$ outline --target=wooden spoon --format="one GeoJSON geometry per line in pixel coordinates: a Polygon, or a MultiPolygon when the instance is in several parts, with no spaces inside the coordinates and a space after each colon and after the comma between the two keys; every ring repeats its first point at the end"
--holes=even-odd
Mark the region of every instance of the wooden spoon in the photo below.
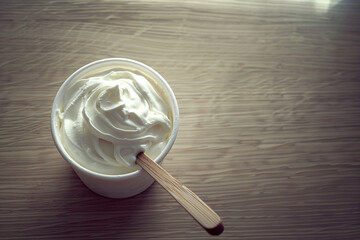
{"type": "Polygon", "coordinates": [[[158,164],[151,159],[144,153],[140,153],[137,155],[137,159],[136,163],[142,167],[146,171],[166,190],[176,199],[185,209],[209,234],[214,235],[218,235],[222,233],[224,229],[223,225],[219,216],[205,203],[194,193],[173,177],[164,169],[158,164]]]}

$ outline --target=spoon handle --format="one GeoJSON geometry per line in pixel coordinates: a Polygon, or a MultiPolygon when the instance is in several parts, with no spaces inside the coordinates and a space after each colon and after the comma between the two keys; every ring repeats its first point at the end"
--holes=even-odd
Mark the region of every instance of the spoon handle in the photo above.
{"type": "Polygon", "coordinates": [[[147,172],[166,190],[175,198],[200,225],[210,234],[214,235],[218,235],[222,233],[224,229],[223,225],[219,216],[205,203],[194,193],[173,177],[164,169],[158,164],[151,159],[144,153],[137,154],[137,159],[136,163],[139,165],[147,172]]]}

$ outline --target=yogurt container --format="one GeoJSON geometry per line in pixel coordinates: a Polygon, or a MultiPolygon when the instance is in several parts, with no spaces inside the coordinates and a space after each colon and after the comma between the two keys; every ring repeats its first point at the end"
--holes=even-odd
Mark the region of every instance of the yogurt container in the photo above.
{"type": "Polygon", "coordinates": [[[144,151],[158,164],[162,163],[175,141],[179,126],[179,110],[175,96],[169,85],[162,76],[149,66],[134,60],[122,58],[110,58],[100,60],[87,64],[76,71],[63,83],[54,99],[51,114],[51,132],[56,146],[61,155],[70,165],[85,185],[93,191],[103,196],[113,198],[124,198],[136,195],[147,189],[155,181],[145,171],[135,164],[137,153],[144,151]]]}

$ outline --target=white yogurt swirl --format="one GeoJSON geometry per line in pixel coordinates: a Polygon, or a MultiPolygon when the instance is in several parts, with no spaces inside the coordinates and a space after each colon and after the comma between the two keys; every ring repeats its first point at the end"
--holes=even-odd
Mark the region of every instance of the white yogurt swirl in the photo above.
{"type": "Polygon", "coordinates": [[[76,81],[65,90],[62,109],[57,109],[60,126],[59,132],[63,146],[73,159],[88,169],[105,174],[121,174],[131,172],[140,168],[135,165],[136,155],[140,152],[146,152],[150,157],[155,158],[159,155],[167,143],[172,127],[170,106],[158,93],[145,77],[128,71],[113,71],[105,75],[93,77],[76,81]]]}

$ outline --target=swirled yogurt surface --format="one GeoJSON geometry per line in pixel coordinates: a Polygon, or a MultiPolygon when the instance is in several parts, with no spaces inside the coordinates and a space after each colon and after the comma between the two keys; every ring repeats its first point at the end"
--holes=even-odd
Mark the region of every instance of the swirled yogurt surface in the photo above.
{"type": "Polygon", "coordinates": [[[131,172],[140,168],[135,164],[137,153],[145,152],[154,159],[159,155],[167,143],[172,129],[171,112],[169,105],[144,76],[128,71],[112,71],[104,75],[78,80],[67,86],[63,100],[63,106],[56,111],[59,121],[60,138],[65,149],[72,158],[84,167],[99,173],[110,174],[122,174],[131,172]]]}

